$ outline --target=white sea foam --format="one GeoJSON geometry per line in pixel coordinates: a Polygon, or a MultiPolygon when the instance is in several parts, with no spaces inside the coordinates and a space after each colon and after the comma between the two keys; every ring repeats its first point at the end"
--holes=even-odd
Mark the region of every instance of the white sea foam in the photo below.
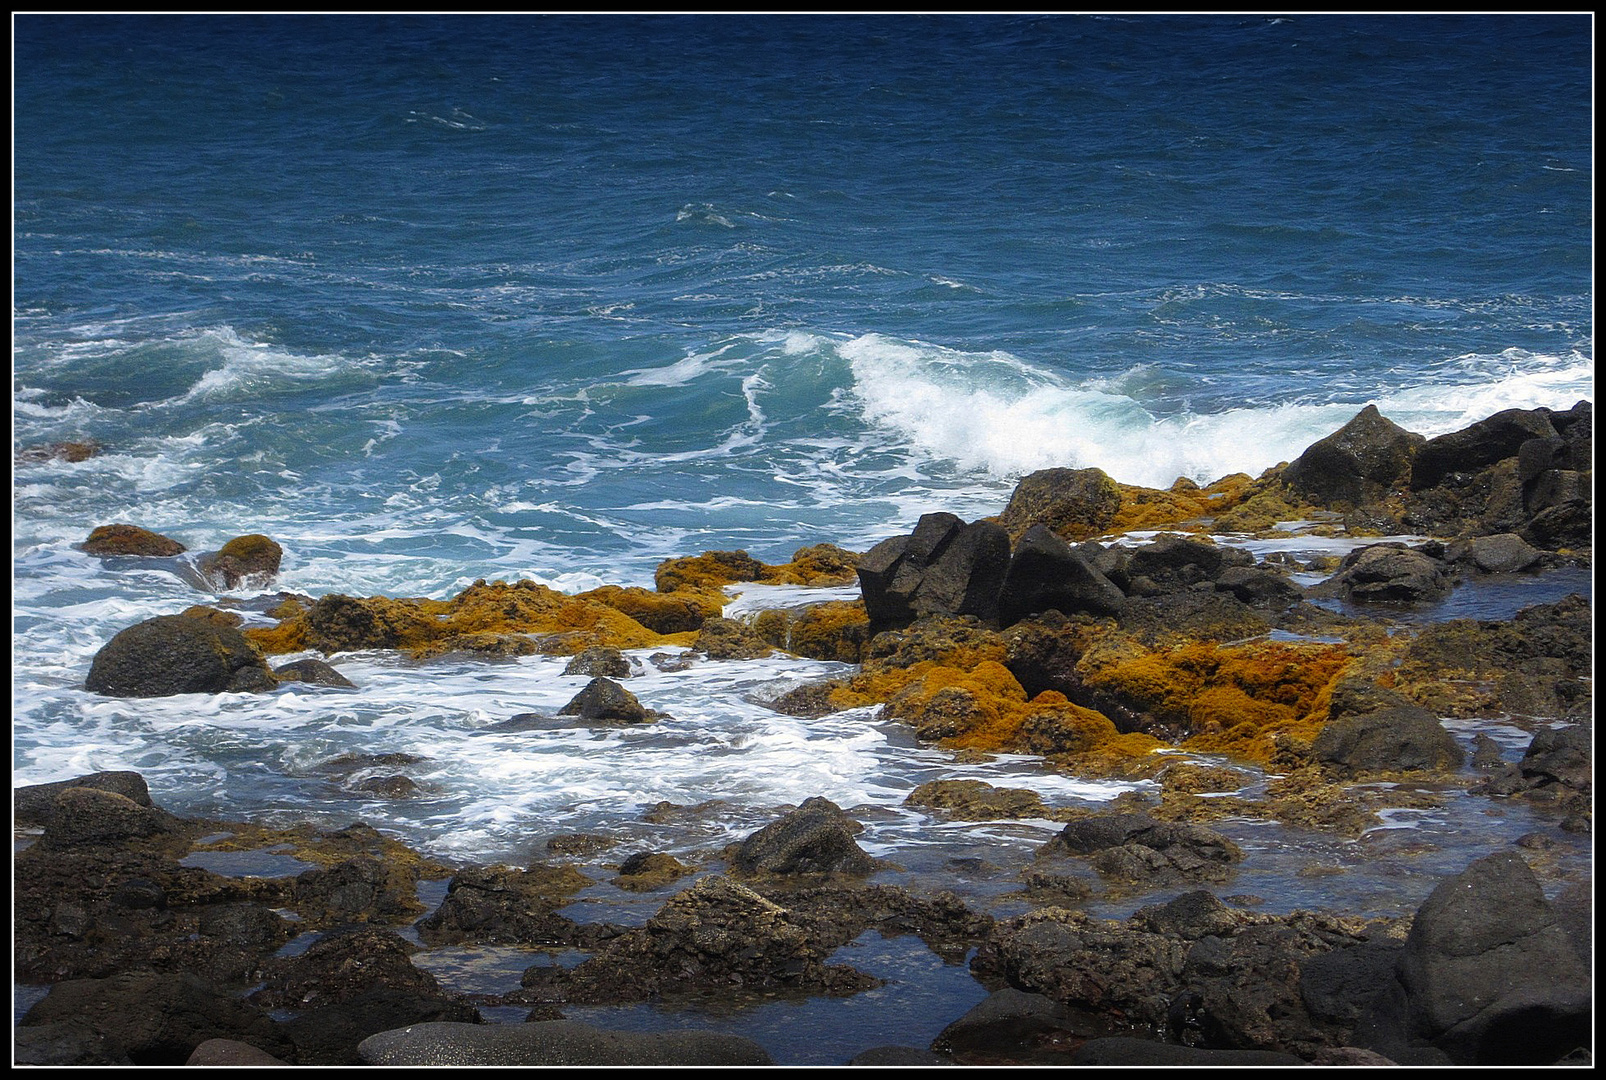
{"type": "Polygon", "coordinates": [[[930,458],[950,460],[960,468],[1003,478],[1051,466],[1099,468],[1121,481],[1165,488],[1180,475],[1204,483],[1238,471],[1254,474],[1297,455],[1372,403],[1402,427],[1430,436],[1458,429],[1504,408],[1565,407],[1593,396],[1592,362],[1579,354],[1559,358],[1511,350],[1496,356],[1457,357],[1432,385],[1384,391],[1372,400],[1249,406],[1213,413],[1155,416],[1132,397],[1112,392],[1109,380],[1075,382],[1002,352],[972,353],[872,334],[839,343],[836,348],[852,367],[853,397],[865,420],[930,458]]]}

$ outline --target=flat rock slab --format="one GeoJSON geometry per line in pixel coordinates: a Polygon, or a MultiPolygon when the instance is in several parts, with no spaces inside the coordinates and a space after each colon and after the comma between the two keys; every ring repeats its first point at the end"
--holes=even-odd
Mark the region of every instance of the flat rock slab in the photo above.
{"type": "Polygon", "coordinates": [[[568,1020],[504,1025],[479,1025],[463,1023],[426,1023],[377,1034],[361,1042],[357,1051],[365,1064],[401,1066],[546,1065],[768,1065],[774,1062],[760,1045],[744,1037],[701,1031],[678,1031],[647,1033],[606,1031],[568,1020]]]}

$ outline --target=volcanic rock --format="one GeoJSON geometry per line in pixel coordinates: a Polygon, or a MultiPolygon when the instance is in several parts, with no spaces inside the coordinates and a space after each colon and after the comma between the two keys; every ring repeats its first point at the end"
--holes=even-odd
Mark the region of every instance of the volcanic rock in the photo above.
{"type": "Polygon", "coordinates": [[[236,630],[203,620],[178,616],[159,616],[118,632],[94,657],[85,686],[88,691],[118,697],[153,697],[189,693],[219,693],[269,690],[278,682],[255,646],[236,630]]]}

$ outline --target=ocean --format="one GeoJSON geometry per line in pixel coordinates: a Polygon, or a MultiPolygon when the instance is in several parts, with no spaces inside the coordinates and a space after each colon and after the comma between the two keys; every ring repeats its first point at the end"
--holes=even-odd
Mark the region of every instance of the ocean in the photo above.
{"type": "MultiPolygon", "coordinates": [[[[610,833],[630,850],[708,851],[816,794],[860,812],[866,848],[920,875],[978,850],[1007,867],[1051,834],[1052,822],[949,823],[901,805],[915,783],[946,777],[1033,788],[1060,805],[1099,803],[1132,786],[1054,773],[1030,758],[959,759],[862,710],[804,722],[756,702],[843,666],[784,658],[644,670],[631,689],[674,720],[633,731],[491,732],[508,715],[562,705],[584,683],[555,658],[415,663],[377,652],[333,658],[359,689],[116,701],[82,690],[91,657],[121,628],[213,599],[166,568],[89,557],[75,548],[97,524],[134,522],[204,552],[239,534],[266,533],[286,548],[277,588],[308,594],[450,597],[478,579],[531,579],[564,590],[650,584],[661,559],[738,547],[770,563],[820,541],[863,550],[938,509],[969,519],[1000,512],[1019,476],[1045,466],[1098,467],[1124,483],[1206,482],[1290,460],[1367,405],[1429,437],[1512,407],[1567,407],[1592,397],[1592,16],[989,16],[137,17],[14,17],[13,449],[90,440],[102,450],[82,462],[16,460],[13,485],[13,784],[126,768],[144,773],[159,805],[183,814],[373,824],[447,861],[530,861],[556,832],[610,833]],[[319,768],[341,754],[413,753],[419,797],[385,800],[319,768]],[[692,826],[647,825],[645,807],[724,800],[692,826]]],[[[1272,905],[1324,901],[1391,911],[1508,836],[1484,820],[1442,861],[1352,853],[1370,872],[1311,886],[1266,854],[1272,905]]],[[[1455,813],[1403,814],[1387,831],[1424,823],[1456,835],[1455,813]]],[[[748,589],[745,608],[809,598],[748,589]]]]}

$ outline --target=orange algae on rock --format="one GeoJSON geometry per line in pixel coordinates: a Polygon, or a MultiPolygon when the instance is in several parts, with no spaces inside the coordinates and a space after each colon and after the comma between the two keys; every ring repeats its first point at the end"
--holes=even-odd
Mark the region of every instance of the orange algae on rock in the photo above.
{"type": "Polygon", "coordinates": [[[727,551],[706,551],[700,555],[672,558],[660,563],[655,572],[655,586],[662,594],[687,589],[718,592],[725,585],[746,582],[816,586],[852,584],[857,579],[856,570],[858,555],[832,544],[817,544],[798,549],[790,562],[782,564],[766,564],[750,556],[745,550],[727,551]]]}
{"type": "Polygon", "coordinates": [[[276,628],[253,628],[246,633],[266,654],[313,648],[326,653],[367,649],[396,649],[427,655],[452,638],[470,642],[494,640],[496,635],[537,635],[539,651],[570,654],[595,645],[632,648],[681,643],[673,637],[656,633],[618,609],[594,600],[569,596],[528,580],[515,583],[479,581],[450,601],[422,599],[356,598],[333,593],[316,601],[310,609],[288,611],[276,628]]]}
{"type": "Polygon", "coordinates": [[[670,592],[655,592],[638,587],[622,587],[609,585],[578,594],[575,599],[595,601],[622,612],[653,631],[664,634],[680,633],[699,630],[707,619],[720,616],[728,598],[719,590],[682,587],[670,592]]]}
{"type": "Polygon", "coordinates": [[[861,600],[824,602],[796,610],[774,609],[761,612],[753,622],[754,630],[769,643],[795,655],[815,659],[852,663],[861,663],[870,621],[861,600]]]}

